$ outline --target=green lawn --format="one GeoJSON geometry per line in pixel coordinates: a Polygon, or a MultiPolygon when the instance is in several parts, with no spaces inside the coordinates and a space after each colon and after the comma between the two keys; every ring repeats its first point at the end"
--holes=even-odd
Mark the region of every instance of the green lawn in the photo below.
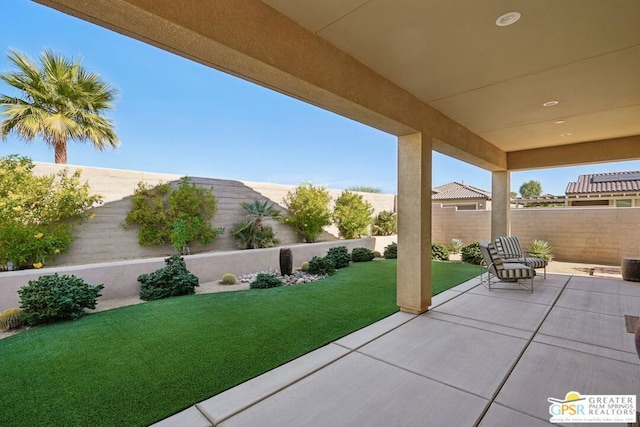
{"type": "MultiPolygon", "coordinates": [[[[146,425],[159,420],[398,311],[395,300],[396,260],[382,261],[355,264],[320,282],[283,288],[185,296],[91,314],[79,320],[35,328],[0,341],[0,426],[146,425]]],[[[440,292],[479,274],[478,267],[465,264],[433,262],[434,293],[440,292]]]]}

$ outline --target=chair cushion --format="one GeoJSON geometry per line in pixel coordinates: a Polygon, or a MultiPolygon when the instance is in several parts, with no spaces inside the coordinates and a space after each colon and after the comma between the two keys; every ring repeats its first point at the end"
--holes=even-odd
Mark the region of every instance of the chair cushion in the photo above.
{"type": "Polygon", "coordinates": [[[503,258],[514,258],[523,257],[524,255],[518,239],[517,237],[513,236],[508,236],[504,237],[498,237],[495,242],[498,249],[498,251],[503,258]]]}
{"type": "Polygon", "coordinates": [[[502,265],[504,269],[498,270],[498,277],[502,279],[514,279],[531,278],[535,276],[535,270],[528,266],[520,263],[506,263],[502,265]]]}

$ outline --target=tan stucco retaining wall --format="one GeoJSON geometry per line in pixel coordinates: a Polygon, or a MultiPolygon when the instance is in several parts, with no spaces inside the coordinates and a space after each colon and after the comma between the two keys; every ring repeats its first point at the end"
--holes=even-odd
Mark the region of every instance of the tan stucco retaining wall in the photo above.
{"type": "MultiPolygon", "coordinates": [[[[0,273],[0,311],[20,305],[17,290],[43,275],[53,274],[68,275],[72,274],[81,277],[91,284],[105,284],[100,300],[129,297],[138,295],[141,287],[136,278],[141,274],[149,273],[165,265],[164,257],[117,262],[26,270],[0,273]]],[[[198,277],[201,283],[219,280],[225,272],[238,275],[275,268],[279,271],[279,253],[281,248],[268,248],[267,249],[241,250],[198,254],[185,257],[187,268],[198,277]]],[[[292,250],[294,267],[300,266],[303,262],[309,260],[314,256],[324,256],[330,247],[339,246],[346,246],[350,251],[357,247],[364,247],[374,250],[375,238],[293,245],[288,246],[292,250]]]]}
{"type": "MultiPolygon", "coordinates": [[[[519,237],[522,245],[526,247],[535,239],[548,241],[554,248],[554,254],[557,260],[574,262],[619,265],[623,257],[640,257],[640,208],[580,208],[532,208],[511,210],[511,234],[519,237]]],[[[454,238],[462,239],[466,244],[478,240],[490,240],[490,232],[491,211],[457,211],[453,208],[433,208],[433,241],[447,243],[454,238]]]]}

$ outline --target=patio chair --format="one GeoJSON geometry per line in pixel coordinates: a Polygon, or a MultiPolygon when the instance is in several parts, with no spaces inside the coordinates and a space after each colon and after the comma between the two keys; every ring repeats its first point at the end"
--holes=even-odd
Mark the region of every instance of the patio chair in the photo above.
{"type": "Polygon", "coordinates": [[[502,289],[525,290],[533,293],[533,279],[536,273],[535,269],[525,264],[512,262],[504,262],[493,244],[489,242],[484,241],[480,243],[480,248],[484,262],[487,268],[486,277],[484,273],[481,274],[481,283],[491,291],[493,289],[502,289]],[[497,288],[496,283],[509,283],[511,284],[498,287],[497,288]]]}
{"type": "Polygon", "coordinates": [[[514,236],[509,236],[507,237],[500,237],[496,238],[495,243],[496,248],[502,259],[508,263],[513,262],[525,264],[534,269],[544,269],[543,278],[546,279],[546,267],[548,263],[545,259],[537,257],[527,256],[528,255],[536,255],[532,253],[525,254],[522,249],[518,238],[514,236]]]}

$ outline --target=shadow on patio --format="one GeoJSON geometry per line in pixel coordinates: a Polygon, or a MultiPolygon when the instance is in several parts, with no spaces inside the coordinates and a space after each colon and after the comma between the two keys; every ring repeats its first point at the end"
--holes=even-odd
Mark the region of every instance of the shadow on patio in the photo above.
{"type": "Polygon", "coordinates": [[[640,284],[611,279],[550,274],[546,280],[536,280],[534,293],[494,290],[490,293],[476,278],[435,297],[431,310],[419,317],[400,312],[167,419],[157,425],[221,426],[346,426],[417,426],[421,425],[482,426],[541,426],[549,423],[549,397],[562,398],[571,390],[584,394],[636,395],[640,389],[640,361],[635,351],[633,334],[627,332],[624,315],[640,315],[640,284]]]}

